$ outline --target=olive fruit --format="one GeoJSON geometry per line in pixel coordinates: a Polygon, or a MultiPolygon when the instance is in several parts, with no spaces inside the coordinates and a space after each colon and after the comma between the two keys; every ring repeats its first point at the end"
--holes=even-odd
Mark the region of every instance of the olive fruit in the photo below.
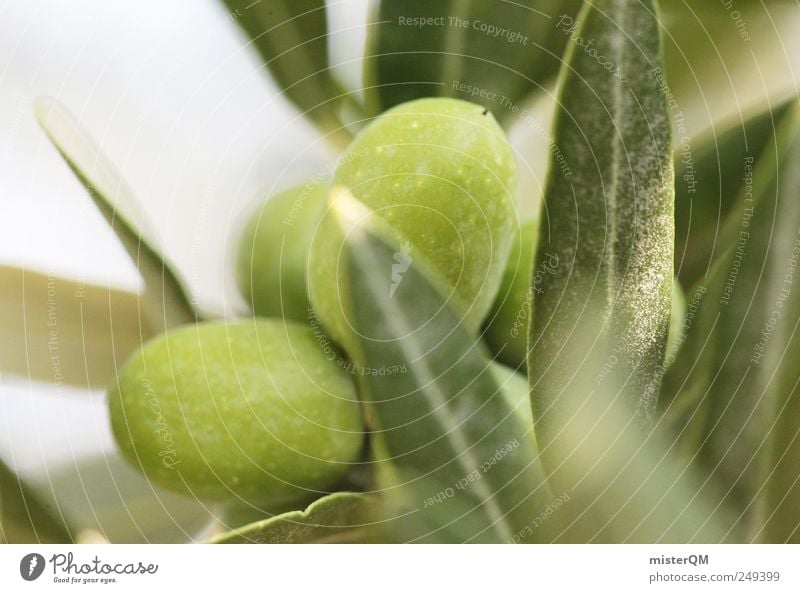
{"type": "Polygon", "coordinates": [[[245,226],[239,241],[237,259],[237,280],[241,293],[249,303],[254,315],[266,317],[279,317],[301,321],[309,318],[309,304],[306,278],[308,250],[310,240],[322,211],[327,185],[320,183],[308,183],[272,196],[253,213],[245,226]]]}
{"type": "MultiPolygon", "coordinates": [[[[538,226],[535,220],[529,220],[521,225],[518,232],[514,234],[514,241],[497,297],[488,316],[483,337],[498,360],[517,368],[525,362],[527,349],[528,327],[531,318],[534,293],[531,289],[532,271],[538,233],[538,226]]],[[[552,262],[546,260],[535,274],[549,273],[552,262]]]]}
{"type": "Polygon", "coordinates": [[[362,419],[351,378],[338,364],[324,355],[312,330],[300,324],[275,320],[250,320],[236,323],[208,322],[176,329],[147,343],[121,368],[116,385],[109,390],[109,407],[114,436],[125,457],[156,483],[206,500],[239,500],[270,507],[305,501],[335,484],[359,455],[363,439],[362,419]]]}
{"type": "MultiPolygon", "coordinates": [[[[332,184],[345,187],[393,232],[402,248],[397,257],[400,265],[411,264],[417,257],[424,261],[450,291],[451,304],[473,330],[478,329],[497,292],[511,245],[515,216],[516,163],[510,145],[491,113],[479,105],[448,98],[428,98],[402,104],[375,118],[353,141],[336,170],[332,184]]],[[[340,296],[347,289],[341,273],[342,232],[329,208],[312,240],[309,264],[310,299],[315,311],[330,336],[347,347],[347,337],[351,332],[340,296]]]]}

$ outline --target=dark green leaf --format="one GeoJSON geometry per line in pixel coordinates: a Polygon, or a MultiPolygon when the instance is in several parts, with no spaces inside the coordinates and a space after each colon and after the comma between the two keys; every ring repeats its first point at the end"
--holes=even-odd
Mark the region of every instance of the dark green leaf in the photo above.
{"type": "Polygon", "coordinates": [[[44,505],[25,483],[10,469],[0,461],[0,543],[18,544],[23,543],[71,543],[72,539],[58,508],[44,505]]]}
{"type": "Polygon", "coordinates": [[[593,47],[604,58],[601,62],[580,43],[571,43],[561,85],[555,137],[572,173],[566,176],[558,166],[552,167],[545,195],[538,253],[556,254],[558,265],[555,273],[544,275],[539,283],[532,328],[530,366],[537,437],[546,459],[557,467],[565,451],[558,436],[576,417],[576,413],[592,394],[584,390],[608,378],[623,390],[616,397],[636,424],[647,427],[652,422],[669,323],[672,284],[673,204],[673,175],[669,125],[664,97],[651,71],[660,61],[658,23],[653,2],[602,0],[587,5],[578,18],[581,25],[576,34],[583,40],[594,40],[593,47]]]}
{"type": "Polygon", "coordinates": [[[780,122],[774,141],[770,141],[752,171],[753,186],[742,188],[731,215],[735,221],[722,236],[726,244],[702,288],[707,292],[700,303],[696,324],[688,333],[686,346],[664,384],[667,399],[678,393],[673,405],[666,409],[667,419],[683,438],[685,451],[697,454],[697,464],[709,476],[707,487],[723,497],[724,504],[738,511],[740,517],[737,527],[744,529],[747,541],[800,541],[800,470],[797,440],[800,430],[797,413],[800,370],[796,362],[800,352],[800,289],[794,284],[800,253],[800,105],[796,101],[780,122]]]}
{"type": "Polygon", "coordinates": [[[398,280],[396,258],[400,251],[393,238],[372,214],[343,189],[332,193],[331,207],[347,238],[343,254],[345,303],[357,337],[354,358],[359,368],[369,370],[359,374],[362,395],[377,426],[373,442],[379,452],[381,485],[403,516],[392,522],[395,537],[401,541],[450,542],[512,541],[537,516],[540,501],[548,499],[530,438],[531,426],[520,421],[499,386],[481,342],[471,336],[459,316],[450,309],[425,263],[411,252],[413,262],[398,280]]]}
{"type": "Polygon", "coordinates": [[[35,103],[35,113],[40,125],[87,191],[136,265],[145,283],[144,301],[142,307],[145,320],[151,327],[161,329],[195,321],[196,316],[185,288],[163,256],[155,234],[139,203],[122,177],[71,115],[56,100],[40,98],[35,103]]]}
{"type": "Polygon", "coordinates": [[[212,538],[209,543],[227,544],[250,543],[363,543],[374,541],[380,526],[375,522],[377,501],[373,496],[355,493],[338,492],[315,501],[304,511],[293,511],[242,527],[212,538]]]}
{"type": "Polygon", "coordinates": [[[774,137],[774,123],[781,119],[791,102],[783,102],[773,109],[759,112],[752,116],[739,119],[732,125],[723,126],[723,131],[712,130],[706,138],[692,142],[684,141],[677,147],[675,197],[676,241],[675,265],[677,274],[683,286],[690,287],[709,275],[711,265],[719,254],[722,227],[729,214],[738,215],[736,200],[741,197],[741,190],[746,178],[746,167],[750,167],[774,137]]]}
{"type": "Polygon", "coordinates": [[[223,0],[232,18],[248,36],[280,88],[284,91],[286,95],[303,113],[327,132],[329,138],[343,147],[349,142],[350,134],[342,125],[337,110],[341,103],[342,91],[332,76],[329,68],[327,42],[327,18],[324,0],[223,0]]]}
{"type": "Polygon", "coordinates": [[[452,0],[433,2],[426,0],[381,0],[375,21],[368,34],[365,71],[365,84],[368,113],[375,115],[400,103],[425,96],[444,96],[462,98],[483,104],[492,109],[499,121],[520,113],[527,95],[542,88],[558,71],[571,23],[581,4],[580,0],[489,0],[452,0]],[[434,19],[426,26],[419,27],[420,19],[434,19]]]}
{"type": "Polygon", "coordinates": [[[724,541],[724,523],[705,520],[714,505],[696,496],[695,482],[674,458],[667,442],[649,434],[663,372],[673,278],[673,177],[670,126],[665,98],[653,72],[661,62],[656,3],[637,0],[599,0],[585,4],[562,76],[554,138],[569,168],[552,163],[542,213],[538,253],[547,255],[555,272],[539,279],[530,338],[529,370],[537,440],[554,492],[566,492],[571,497],[550,536],[557,541],[634,541],[649,542],[724,541]]]}
{"type": "Polygon", "coordinates": [[[792,34],[798,6],[794,0],[747,0],[700,2],[689,0],[662,0],[661,4],[664,35],[665,69],[675,103],[673,111],[677,140],[685,136],[689,139],[715,123],[741,114],[745,105],[760,105],[764,108],[777,97],[786,95],[794,90],[791,61],[787,56],[787,42],[792,34]]]}

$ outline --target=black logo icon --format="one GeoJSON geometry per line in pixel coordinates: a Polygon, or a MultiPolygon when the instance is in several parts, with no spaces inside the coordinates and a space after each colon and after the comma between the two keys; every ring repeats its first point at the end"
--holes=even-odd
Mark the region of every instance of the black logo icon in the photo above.
{"type": "Polygon", "coordinates": [[[27,581],[32,581],[41,576],[45,568],[45,560],[43,556],[37,553],[32,553],[24,556],[20,563],[20,573],[22,578],[27,581]]]}

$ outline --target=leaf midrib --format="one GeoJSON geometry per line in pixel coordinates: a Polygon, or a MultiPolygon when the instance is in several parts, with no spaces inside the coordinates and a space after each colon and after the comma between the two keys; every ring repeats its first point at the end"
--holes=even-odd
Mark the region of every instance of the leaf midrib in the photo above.
{"type": "MultiPolygon", "coordinates": [[[[421,365],[414,370],[416,384],[425,387],[420,389],[432,403],[431,415],[445,428],[444,435],[454,451],[459,452],[456,456],[457,462],[467,474],[480,466],[480,461],[474,457],[470,445],[462,435],[458,424],[452,421],[442,410],[447,410],[447,398],[442,392],[434,374],[425,358],[425,353],[418,348],[416,340],[403,339],[398,341],[405,360],[419,361],[421,365]]],[[[513,531],[505,515],[499,507],[492,491],[481,481],[473,483],[481,501],[481,505],[487,512],[493,526],[504,539],[510,540],[513,536],[513,531]]],[[[395,328],[395,335],[408,336],[415,330],[406,320],[405,312],[392,301],[388,303],[384,297],[375,293],[375,286],[370,283],[369,288],[374,302],[378,305],[388,326],[395,328]]],[[[363,238],[354,237],[357,233],[351,232],[351,251],[361,262],[364,267],[373,269],[368,275],[381,273],[382,268],[378,265],[374,254],[367,249],[363,238]]]]}

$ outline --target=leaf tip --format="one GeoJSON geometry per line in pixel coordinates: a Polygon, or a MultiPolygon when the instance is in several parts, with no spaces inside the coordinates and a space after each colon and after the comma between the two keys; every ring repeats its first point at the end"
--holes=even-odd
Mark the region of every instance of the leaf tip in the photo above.
{"type": "Polygon", "coordinates": [[[48,96],[37,96],[32,102],[34,114],[38,122],[42,125],[44,120],[54,108],[57,108],[57,102],[52,98],[48,96]]]}
{"type": "Polygon", "coordinates": [[[363,203],[356,199],[345,186],[334,186],[328,195],[328,207],[334,219],[349,241],[361,241],[366,225],[366,221],[372,213],[363,203]]]}
{"type": "Polygon", "coordinates": [[[74,121],[63,104],[53,97],[47,96],[38,96],[33,100],[32,104],[34,115],[39,125],[52,140],[54,136],[54,125],[59,122],[70,122],[74,121]]]}

